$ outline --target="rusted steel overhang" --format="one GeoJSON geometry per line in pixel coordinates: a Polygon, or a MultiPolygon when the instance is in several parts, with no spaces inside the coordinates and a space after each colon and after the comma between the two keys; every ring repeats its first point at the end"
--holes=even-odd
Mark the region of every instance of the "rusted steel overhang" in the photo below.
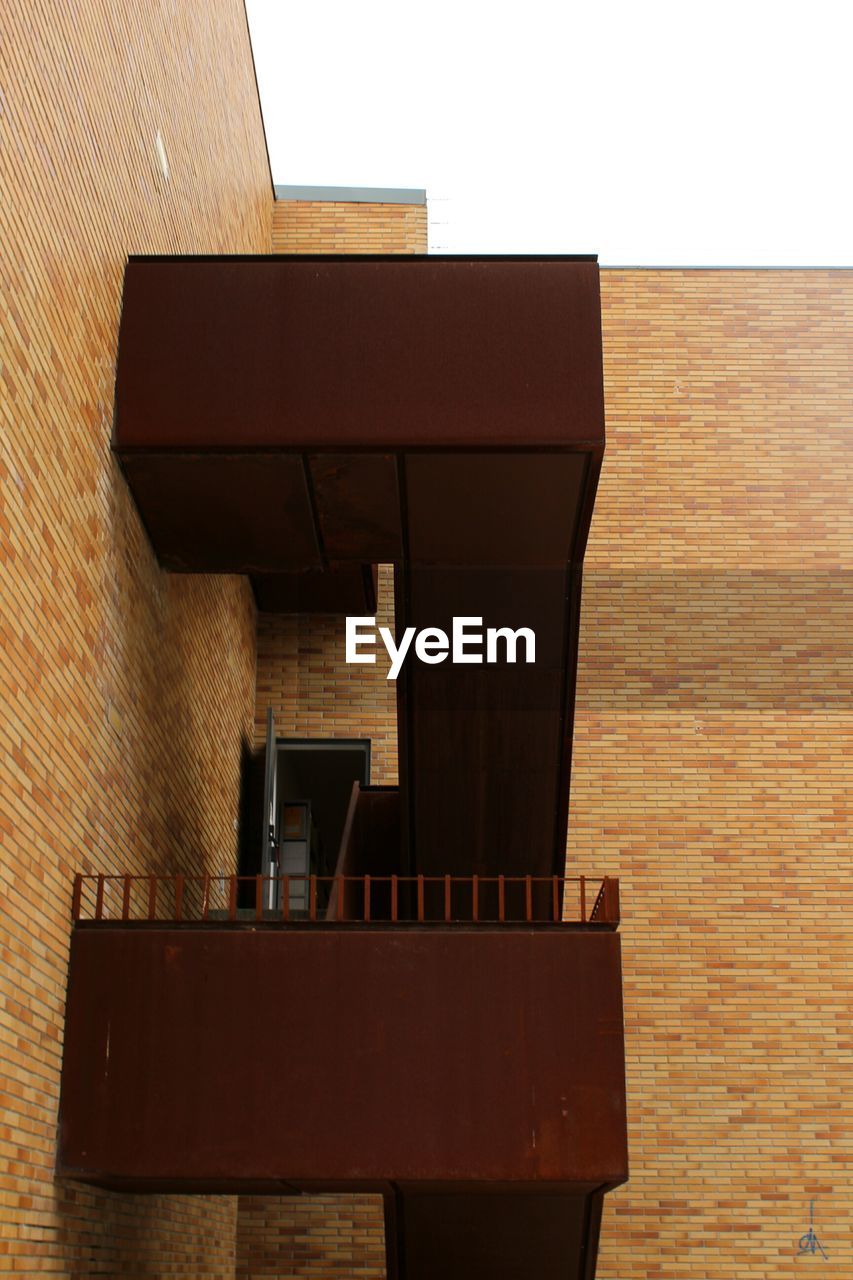
{"type": "Polygon", "coordinates": [[[604,445],[598,267],[590,258],[300,258],[132,258],[127,265],[119,343],[113,447],[121,460],[157,553],[166,567],[202,572],[302,573],[354,562],[469,563],[564,565],[576,551],[576,526],[604,445]]]}
{"type": "Polygon", "coordinates": [[[207,929],[95,925],[75,929],[72,946],[62,1085],[59,1168],[64,1175],[105,1185],[178,1190],[372,1188],[398,1183],[426,1192],[448,1183],[463,1191],[523,1183],[612,1185],[627,1176],[624,1063],[618,934],[567,930],[449,929],[207,929]]]}
{"type": "Polygon", "coordinates": [[[251,574],[260,606],[279,611],[370,613],[375,607],[374,579],[367,566],[393,561],[397,568],[396,628],[451,627],[452,616],[481,616],[487,626],[536,629],[536,665],[428,666],[411,660],[398,683],[404,856],[401,871],[559,874],[564,856],[582,563],[604,444],[604,421],[598,268],[594,258],[276,258],[131,259],[127,267],[119,349],[114,443],[157,553],[167,568],[251,574]]]}
{"type": "Polygon", "coordinates": [[[214,451],[461,449],[601,447],[603,414],[598,266],[591,258],[300,257],[130,258],[126,270],[118,369],[115,446],[121,451],[214,451]]]}

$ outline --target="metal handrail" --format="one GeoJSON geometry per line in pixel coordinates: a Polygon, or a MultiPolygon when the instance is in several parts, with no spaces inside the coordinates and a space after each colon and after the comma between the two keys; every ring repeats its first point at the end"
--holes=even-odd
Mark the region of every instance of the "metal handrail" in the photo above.
{"type": "Polygon", "coordinates": [[[283,876],[177,875],[75,875],[71,915],[75,922],[220,923],[237,921],[386,924],[596,924],[611,927],[619,924],[619,881],[613,877],[593,878],[578,876],[443,875],[283,876]],[[252,885],[252,907],[238,908],[239,885],[252,885]],[[576,887],[577,914],[566,908],[568,886],[576,887]],[[377,908],[377,888],[387,889],[387,910],[377,908]],[[278,884],[280,907],[269,908],[271,887],[278,884]],[[294,908],[292,889],[301,889],[304,908],[294,908]],[[586,912],[589,889],[596,888],[592,909],[586,912]],[[355,892],[347,896],[346,886],[355,886],[355,892]]]}

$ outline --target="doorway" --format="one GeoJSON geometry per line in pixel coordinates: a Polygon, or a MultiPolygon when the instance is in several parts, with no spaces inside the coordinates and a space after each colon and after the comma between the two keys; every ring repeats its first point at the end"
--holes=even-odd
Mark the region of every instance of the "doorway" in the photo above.
{"type": "Polygon", "coordinates": [[[370,783],[370,739],[277,737],[272,711],[268,711],[260,868],[261,875],[271,878],[265,893],[265,908],[276,910],[281,907],[282,877],[289,876],[289,907],[297,915],[307,909],[308,876],[330,877],[334,874],[354,781],[364,787],[370,783]]]}

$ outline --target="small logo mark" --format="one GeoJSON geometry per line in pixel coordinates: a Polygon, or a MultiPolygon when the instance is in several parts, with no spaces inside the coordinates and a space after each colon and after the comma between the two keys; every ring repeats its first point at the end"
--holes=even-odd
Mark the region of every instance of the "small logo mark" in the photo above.
{"type": "Polygon", "coordinates": [[[814,1201],[810,1201],[810,1223],[809,1230],[799,1238],[797,1258],[807,1255],[814,1255],[819,1252],[824,1259],[828,1257],[817,1236],[814,1229],[814,1201]]]}

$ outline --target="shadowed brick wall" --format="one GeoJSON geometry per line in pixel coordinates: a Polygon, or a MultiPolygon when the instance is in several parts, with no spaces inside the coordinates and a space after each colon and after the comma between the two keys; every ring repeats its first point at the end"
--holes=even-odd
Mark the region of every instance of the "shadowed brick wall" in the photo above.
{"type": "MultiPolygon", "coordinates": [[[[818,271],[604,271],[602,275],[608,444],[586,563],[568,850],[569,869],[621,876],[631,1180],[606,1200],[598,1280],[781,1280],[812,1266],[830,1280],[853,1275],[853,1105],[850,1084],[853,1049],[853,900],[850,793],[853,596],[853,273],[818,271]],[[808,1229],[809,1200],[815,1200],[816,1231],[829,1256],[795,1260],[798,1240],[808,1229]]],[[[261,737],[267,703],[273,704],[281,733],[372,736],[378,745],[376,782],[395,780],[394,694],[379,668],[348,668],[343,661],[343,626],[328,619],[260,619],[256,726],[261,737]]],[[[347,1276],[346,1249],[364,1250],[382,1216],[377,1199],[373,1224],[343,1200],[326,1200],[326,1219],[315,1202],[279,1202],[272,1272],[241,1204],[240,1276],[347,1276]],[[333,1258],[327,1252],[329,1233],[350,1238],[333,1258]]],[[[382,1275],[380,1258],[362,1274],[382,1275]]],[[[391,609],[386,575],[382,609],[391,609]]]]}
{"type": "Polygon", "coordinates": [[[286,1277],[303,1277],[372,1280],[385,1276],[384,1232],[381,1197],[369,1195],[319,1195],[296,1199],[265,1197],[241,1197],[238,1224],[238,1276],[262,1280],[282,1280],[286,1277]]]}
{"type": "Polygon", "coordinates": [[[239,0],[220,0],[213,6],[62,4],[5,0],[0,45],[0,748],[0,1095],[0,1271],[19,1275],[232,1277],[235,1251],[235,1199],[117,1195],[53,1181],[72,878],[76,871],[227,869],[234,866],[241,746],[252,730],[255,663],[255,608],[246,582],[235,578],[189,578],[161,574],[109,447],[116,339],[124,261],[129,252],[268,252],[271,188],[243,7],[239,0]],[[154,150],[158,129],[165,145],[170,177],[164,178],[154,150]]]}

